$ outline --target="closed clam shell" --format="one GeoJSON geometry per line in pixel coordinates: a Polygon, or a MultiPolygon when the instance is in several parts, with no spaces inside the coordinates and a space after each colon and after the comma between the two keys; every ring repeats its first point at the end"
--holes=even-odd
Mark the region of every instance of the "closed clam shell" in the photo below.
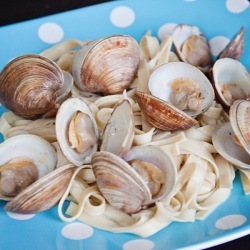
{"type": "Polygon", "coordinates": [[[35,182],[25,189],[14,198],[5,205],[4,209],[11,212],[26,214],[32,214],[41,212],[49,209],[56,205],[64,193],[72,176],[74,171],[77,167],[71,164],[69,164],[58,168],[35,182]]]}
{"type": "Polygon", "coordinates": [[[73,61],[72,72],[76,85],[81,89],[88,92],[95,92],[105,94],[112,94],[121,93],[131,85],[136,75],[140,57],[139,50],[139,46],[135,39],[129,36],[123,35],[116,35],[90,42],[76,53],[73,61]]]}
{"type": "Polygon", "coordinates": [[[212,136],[212,141],[215,148],[219,154],[234,165],[239,168],[246,169],[250,169],[250,156],[248,152],[246,151],[244,147],[239,145],[234,142],[234,135],[235,137],[234,131],[230,122],[228,122],[217,126],[212,136]]]}
{"type": "Polygon", "coordinates": [[[27,118],[35,118],[43,115],[57,108],[57,100],[60,91],[63,85],[64,77],[62,72],[58,66],[52,61],[42,56],[34,54],[26,54],[18,57],[9,62],[2,71],[0,77],[0,100],[1,104],[18,115],[27,118]]]}
{"type": "Polygon", "coordinates": [[[246,99],[250,92],[250,75],[246,67],[239,61],[235,59],[229,58],[222,58],[215,61],[211,73],[211,80],[215,90],[216,95],[221,104],[228,110],[235,100],[240,99],[246,99]]]}
{"type": "Polygon", "coordinates": [[[135,93],[135,97],[138,103],[141,108],[141,110],[148,122],[158,129],[165,130],[169,131],[182,130],[189,128],[196,125],[198,123],[196,119],[193,118],[184,112],[176,108],[172,105],[152,95],[138,91],[135,93]]]}

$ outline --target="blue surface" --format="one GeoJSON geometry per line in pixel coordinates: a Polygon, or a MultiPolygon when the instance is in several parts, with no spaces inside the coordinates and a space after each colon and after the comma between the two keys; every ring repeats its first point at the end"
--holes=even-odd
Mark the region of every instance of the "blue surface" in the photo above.
{"type": "MultiPolygon", "coordinates": [[[[226,0],[200,0],[194,1],[172,0],[135,0],[131,1],[113,1],[108,3],[67,12],[17,24],[0,27],[0,70],[12,58],[19,55],[29,53],[37,53],[53,45],[43,41],[38,34],[39,27],[46,22],[52,22],[60,25],[64,32],[63,39],[75,38],[83,40],[98,38],[113,34],[130,34],[138,40],[148,30],[152,30],[153,35],[157,35],[159,27],[167,23],[182,23],[198,25],[208,39],[218,36],[224,36],[230,38],[244,25],[246,32],[246,44],[242,60],[245,66],[250,70],[250,6],[239,13],[233,13],[226,9],[226,0]],[[109,17],[112,10],[120,5],[129,7],[135,12],[135,19],[132,25],[122,28],[117,27],[111,22],[109,17]]],[[[115,234],[95,229],[91,238],[80,240],[71,240],[63,236],[61,231],[67,223],[60,221],[56,207],[49,211],[38,214],[27,220],[19,220],[11,218],[3,209],[5,202],[0,200],[0,250],[15,249],[27,250],[32,249],[40,250],[61,249],[122,249],[125,243],[138,237],[127,234],[115,234]]],[[[198,221],[194,223],[174,223],[148,239],[155,244],[154,249],[171,249],[201,245],[207,247],[219,242],[227,241],[238,236],[242,236],[250,232],[250,197],[243,194],[239,176],[237,175],[232,193],[229,199],[225,202],[204,221],[198,221]],[[221,230],[215,227],[216,221],[221,217],[234,214],[244,215],[247,221],[239,227],[228,230],[221,230]]],[[[0,107],[2,113],[4,108],[0,107]]]]}

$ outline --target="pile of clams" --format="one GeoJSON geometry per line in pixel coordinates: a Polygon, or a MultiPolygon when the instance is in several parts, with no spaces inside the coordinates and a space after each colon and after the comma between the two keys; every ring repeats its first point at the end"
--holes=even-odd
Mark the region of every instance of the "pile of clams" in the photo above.
{"type": "Polygon", "coordinates": [[[132,99],[138,104],[143,115],[148,123],[159,131],[181,131],[197,125],[199,120],[195,119],[207,110],[216,99],[230,113],[230,122],[218,128],[213,137],[213,144],[221,155],[237,166],[247,168],[250,163],[249,128],[248,124],[250,79],[248,71],[239,61],[244,45],[244,28],[241,28],[217,59],[213,61],[207,40],[198,27],[187,25],[177,25],[171,36],[177,61],[173,62],[165,62],[152,69],[147,80],[147,92],[136,89],[136,81],[141,61],[141,47],[132,37],[125,35],[116,35],[89,42],[70,52],[72,60],[68,71],[62,70],[56,62],[42,55],[30,54],[15,58],[6,65],[0,74],[0,103],[16,115],[29,120],[53,118],[53,128],[56,142],[52,143],[38,135],[28,134],[20,134],[6,139],[0,145],[1,158],[0,163],[0,199],[8,201],[4,209],[14,212],[25,213],[34,213],[43,211],[52,207],[59,201],[76,169],[85,164],[91,164],[96,184],[109,204],[129,214],[135,213],[171,196],[178,178],[176,168],[170,155],[155,146],[137,146],[133,144],[135,132],[135,124],[132,105],[129,98],[124,98],[113,107],[106,125],[101,130],[97,123],[92,101],[106,95],[116,95],[131,90],[132,99]],[[241,153],[243,158],[236,162],[237,155],[233,153],[233,159],[227,157],[233,152],[240,151],[243,147],[246,153],[241,153]],[[221,135],[226,133],[230,143],[222,143],[221,135]],[[232,151],[231,146],[237,142],[238,149],[232,151]],[[74,93],[80,93],[79,97],[74,93]],[[231,151],[227,152],[229,146],[231,151]]]}

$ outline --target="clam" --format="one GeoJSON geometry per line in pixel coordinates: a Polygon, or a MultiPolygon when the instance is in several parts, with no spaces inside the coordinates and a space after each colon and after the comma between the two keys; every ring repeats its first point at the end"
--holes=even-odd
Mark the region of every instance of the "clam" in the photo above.
{"type": "Polygon", "coordinates": [[[113,207],[120,209],[129,214],[135,213],[146,207],[151,206],[157,201],[160,201],[168,198],[171,194],[175,185],[177,173],[173,162],[170,156],[163,152],[161,149],[154,146],[136,146],[138,147],[133,147],[124,155],[123,159],[116,155],[110,152],[104,151],[94,153],[92,157],[92,165],[98,187],[105,198],[113,207]]]}
{"type": "Polygon", "coordinates": [[[102,138],[102,143],[100,149],[102,151],[108,151],[112,153],[122,157],[130,148],[133,142],[134,136],[134,119],[133,114],[132,107],[128,99],[124,99],[116,105],[105,127],[102,138]]]}
{"type": "Polygon", "coordinates": [[[213,142],[214,146],[219,153],[226,159],[233,164],[239,168],[250,169],[250,124],[249,126],[250,120],[250,101],[246,100],[236,100],[230,108],[229,113],[230,123],[226,123],[218,127],[214,133],[212,137],[213,142]]]}
{"type": "Polygon", "coordinates": [[[21,135],[18,135],[5,140],[5,141],[0,144],[0,199],[9,200],[11,199],[23,190],[28,186],[48,173],[54,170],[57,162],[57,158],[56,153],[54,149],[49,142],[42,138],[38,136],[29,134],[25,134],[21,135]]]}
{"type": "Polygon", "coordinates": [[[1,72],[0,79],[0,100],[1,104],[18,115],[27,118],[35,118],[43,116],[47,117],[54,116],[59,105],[65,98],[69,92],[73,84],[72,77],[65,72],[65,78],[63,71],[52,61],[42,56],[34,54],[28,54],[17,57],[8,63],[1,72]]]}
{"type": "Polygon", "coordinates": [[[235,143],[235,134],[230,122],[226,123],[223,123],[216,128],[212,136],[212,141],[215,148],[219,154],[223,157],[229,162],[230,162],[235,166],[239,168],[246,169],[250,169],[250,156],[243,146],[241,146],[237,143],[235,143]]]}
{"type": "Polygon", "coordinates": [[[194,66],[198,67],[204,71],[208,71],[212,63],[212,58],[208,41],[197,26],[187,25],[180,24],[175,27],[171,35],[173,39],[174,48],[177,55],[181,61],[188,63],[194,66]]]}
{"type": "Polygon", "coordinates": [[[214,87],[217,98],[219,102],[223,105],[225,109],[229,109],[235,100],[242,99],[247,99],[249,95],[250,91],[250,75],[246,67],[239,61],[235,59],[229,58],[221,58],[216,61],[213,66],[211,73],[211,80],[214,87]]]}
{"type": "Polygon", "coordinates": [[[198,124],[197,120],[174,106],[152,95],[137,91],[135,94],[135,98],[141,108],[141,110],[148,122],[155,127],[161,130],[171,131],[187,129],[194,126],[198,124]]]}
{"type": "Polygon", "coordinates": [[[89,92],[106,94],[114,94],[121,93],[131,85],[136,75],[140,57],[139,49],[139,45],[132,37],[124,35],[115,35],[112,36],[93,41],[82,47],[82,49],[77,52],[74,58],[72,66],[72,72],[75,82],[79,89],[89,92]]]}
{"type": "Polygon", "coordinates": [[[89,163],[91,156],[97,149],[97,145],[99,134],[97,126],[95,120],[91,111],[88,105],[82,99],[78,98],[69,98],[63,102],[58,111],[56,117],[56,136],[61,149],[64,154],[68,160],[76,166],[80,166],[85,163],[89,163]]]}
{"type": "Polygon", "coordinates": [[[244,27],[241,27],[239,31],[236,34],[231,40],[230,42],[222,52],[218,55],[218,59],[227,57],[228,58],[239,60],[243,52],[245,43],[245,31],[244,27]]]}
{"type": "Polygon", "coordinates": [[[49,209],[56,205],[64,193],[72,176],[74,171],[77,167],[71,164],[69,164],[64,166],[60,167],[44,176],[29,186],[21,192],[14,198],[5,205],[4,209],[11,212],[26,214],[32,214],[41,212],[49,209]]]}

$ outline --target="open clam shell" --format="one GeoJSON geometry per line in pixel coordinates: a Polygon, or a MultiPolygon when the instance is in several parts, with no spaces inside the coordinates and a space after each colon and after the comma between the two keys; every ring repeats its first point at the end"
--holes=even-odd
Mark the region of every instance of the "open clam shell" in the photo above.
{"type": "Polygon", "coordinates": [[[219,154],[234,165],[239,168],[246,169],[250,169],[250,156],[248,152],[243,147],[239,145],[234,142],[234,138],[235,134],[230,122],[226,123],[224,123],[218,126],[214,132],[212,136],[212,141],[215,148],[219,154]]]}
{"type": "Polygon", "coordinates": [[[232,105],[235,100],[240,99],[246,99],[250,92],[250,75],[246,67],[242,63],[235,59],[229,58],[221,58],[216,61],[213,66],[211,73],[211,80],[215,90],[216,95],[221,104],[227,109],[232,105]]]}
{"type": "Polygon", "coordinates": [[[58,111],[56,117],[56,136],[61,149],[64,154],[68,160],[76,166],[80,166],[91,161],[91,156],[97,149],[97,143],[99,136],[99,132],[93,115],[87,103],[85,103],[82,99],[78,98],[70,98],[63,102],[58,111]],[[75,118],[77,114],[80,114],[79,119],[75,118]],[[78,150],[78,144],[80,148],[78,150]]]}
{"type": "Polygon", "coordinates": [[[73,61],[72,72],[76,85],[82,90],[89,92],[107,94],[112,94],[121,93],[131,85],[135,77],[140,59],[139,46],[135,39],[129,36],[123,35],[115,35],[90,42],[80,50],[76,54],[73,61]]]}
{"type": "Polygon", "coordinates": [[[143,147],[139,146],[133,148],[125,155],[123,159],[109,152],[104,151],[95,153],[92,158],[92,164],[97,184],[102,194],[111,205],[128,213],[133,213],[137,212],[141,209],[150,205],[157,201],[167,198],[171,193],[175,184],[177,176],[176,169],[171,158],[160,149],[153,146],[145,146],[143,147]],[[143,178],[127,161],[135,160],[133,159],[139,160],[153,164],[161,170],[164,180],[159,192],[155,195],[152,195],[147,183],[143,178]]]}
{"type": "Polygon", "coordinates": [[[4,209],[8,211],[17,213],[28,214],[38,213],[49,209],[56,205],[65,191],[73,173],[76,168],[74,165],[70,164],[58,168],[50,173],[46,175],[25,189],[14,198],[5,205],[4,209]]]}
{"type": "Polygon", "coordinates": [[[23,188],[31,182],[43,177],[45,175],[54,170],[56,166],[57,160],[57,156],[55,151],[51,144],[44,139],[38,136],[29,134],[21,134],[23,135],[18,135],[5,140],[5,141],[0,144],[0,185],[0,199],[8,200],[12,199],[13,194],[20,192],[23,188]],[[32,169],[36,167],[36,171],[32,169]]]}
{"type": "Polygon", "coordinates": [[[187,129],[198,124],[197,120],[193,118],[184,112],[172,105],[152,95],[137,91],[135,94],[135,98],[141,108],[142,113],[144,114],[147,121],[155,127],[161,130],[171,131],[187,129]]]}
{"type": "Polygon", "coordinates": [[[195,117],[200,114],[206,111],[211,105],[215,97],[214,90],[211,83],[204,73],[197,68],[189,64],[182,62],[170,62],[160,66],[153,71],[150,76],[148,82],[148,86],[150,91],[152,95],[163,100],[176,107],[183,110],[184,112],[193,117],[195,117]]]}
{"type": "Polygon", "coordinates": [[[174,47],[177,55],[181,61],[188,63],[203,70],[203,71],[207,71],[210,67],[212,63],[212,58],[208,41],[197,26],[188,25],[180,24],[175,27],[171,35],[173,40],[174,47]]]}
{"type": "Polygon", "coordinates": [[[230,108],[229,116],[230,118],[231,125],[233,129],[235,135],[244,149],[248,152],[250,158],[250,101],[244,100],[236,100],[230,108]]]}
{"type": "Polygon", "coordinates": [[[64,85],[64,76],[62,71],[56,63],[42,56],[34,54],[26,54],[18,57],[10,61],[3,69],[0,76],[0,100],[1,104],[18,115],[27,118],[35,118],[46,114],[57,108],[58,102],[57,104],[58,97],[60,100],[61,90],[64,85]]]}

